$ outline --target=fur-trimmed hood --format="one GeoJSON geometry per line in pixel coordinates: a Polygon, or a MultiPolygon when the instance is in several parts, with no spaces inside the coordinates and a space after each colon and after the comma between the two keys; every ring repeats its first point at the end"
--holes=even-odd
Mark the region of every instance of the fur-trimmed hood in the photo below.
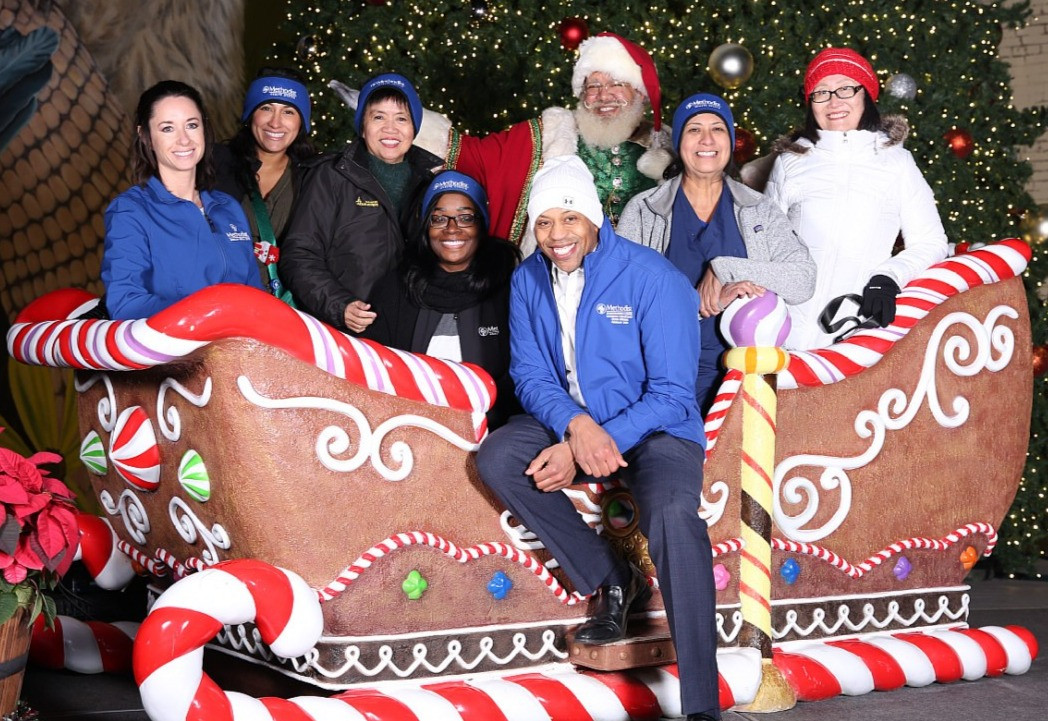
{"type": "MultiPolygon", "coordinates": [[[[881,147],[889,147],[902,144],[908,136],[909,126],[905,116],[896,114],[882,115],[879,131],[884,137],[881,147]]],[[[810,143],[803,139],[792,139],[792,135],[784,136],[774,142],[772,154],[775,155],[785,152],[804,154],[812,147],[810,143]]]]}

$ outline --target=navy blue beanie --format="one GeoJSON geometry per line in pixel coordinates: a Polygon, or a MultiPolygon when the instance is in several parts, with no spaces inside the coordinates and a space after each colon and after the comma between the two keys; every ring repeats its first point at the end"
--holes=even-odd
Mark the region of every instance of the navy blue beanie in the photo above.
{"type": "Polygon", "coordinates": [[[674,151],[679,152],[682,131],[689,119],[698,114],[705,113],[712,113],[720,117],[725,123],[729,132],[732,153],[734,153],[735,143],[735,125],[732,111],[726,102],[721,97],[707,93],[699,93],[689,97],[678,106],[674,113],[672,127],[674,151]]]}
{"type": "Polygon", "coordinates": [[[489,224],[488,203],[486,194],[482,186],[470,176],[454,170],[448,170],[438,174],[430,184],[424,194],[422,206],[426,215],[430,214],[432,207],[440,196],[449,193],[460,193],[470,197],[484,221],[485,228],[489,224]]]}
{"type": "Polygon", "coordinates": [[[361,89],[358,98],[354,122],[358,135],[362,135],[363,114],[369,98],[372,93],[379,89],[388,88],[395,90],[402,94],[407,102],[416,136],[421,126],[423,106],[417,92],[409,80],[404,76],[394,73],[386,73],[374,77],[367,81],[361,89]]]}
{"type": "Polygon", "coordinates": [[[254,79],[248,88],[244,101],[241,122],[247,122],[253,113],[260,105],[270,102],[285,104],[295,107],[302,119],[306,134],[310,133],[311,102],[306,86],[295,80],[277,76],[265,76],[254,79]]]}

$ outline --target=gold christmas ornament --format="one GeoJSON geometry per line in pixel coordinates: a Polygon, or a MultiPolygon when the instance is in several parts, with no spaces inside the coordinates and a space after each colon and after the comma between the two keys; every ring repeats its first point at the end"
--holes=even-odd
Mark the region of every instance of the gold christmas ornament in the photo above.
{"type": "Polygon", "coordinates": [[[752,55],[744,46],[731,43],[719,45],[710,55],[708,65],[708,71],[710,75],[718,85],[726,89],[735,89],[745,83],[750,77],[754,68],[754,60],[752,55]]]}
{"type": "Polygon", "coordinates": [[[1032,208],[1026,212],[1019,224],[1020,237],[1032,246],[1042,244],[1048,237],[1048,204],[1042,204],[1032,208]]]}

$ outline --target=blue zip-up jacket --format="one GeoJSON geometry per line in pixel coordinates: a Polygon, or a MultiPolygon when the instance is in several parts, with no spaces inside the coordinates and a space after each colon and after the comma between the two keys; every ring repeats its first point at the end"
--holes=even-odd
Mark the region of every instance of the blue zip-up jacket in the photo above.
{"type": "Polygon", "coordinates": [[[699,353],[699,297],[682,273],[657,252],[619,237],[605,218],[596,248],[583,259],[585,282],[576,320],[576,362],[579,386],[589,408],[583,410],[568,394],[559,320],[552,284],[550,261],[538,250],[521,263],[512,278],[510,315],[511,371],[518,398],[526,411],[562,438],[571,418],[586,412],[613,437],[621,454],[652,433],[661,431],[705,446],[705,433],[694,393],[699,353]]]}
{"type": "Polygon", "coordinates": [[[176,197],[169,192],[157,176],[153,176],[145,187],[133,186],[112,201],[105,212],[105,237],[101,276],[106,289],[106,307],[112,319],[147,318],[204,287],[225,282],[239,283],[262,289],[254,255],[250,227],[241,207],[232,197],[220,192],[201,191],[204,213],[193,203],[176,197]]]}

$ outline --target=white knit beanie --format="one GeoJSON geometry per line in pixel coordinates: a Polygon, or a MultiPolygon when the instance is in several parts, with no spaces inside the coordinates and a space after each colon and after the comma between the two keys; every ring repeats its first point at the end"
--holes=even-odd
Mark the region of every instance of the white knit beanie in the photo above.
{"type": "Polygon", "coordinates": [[[557,208],[577,211],[600,228],[604,220],[604,214],[592,175],[581,159],[573,154],[548,158],[534,177],[527,207],[529,222],[532,227],[539,216],[550,209],[557,208]]]}

